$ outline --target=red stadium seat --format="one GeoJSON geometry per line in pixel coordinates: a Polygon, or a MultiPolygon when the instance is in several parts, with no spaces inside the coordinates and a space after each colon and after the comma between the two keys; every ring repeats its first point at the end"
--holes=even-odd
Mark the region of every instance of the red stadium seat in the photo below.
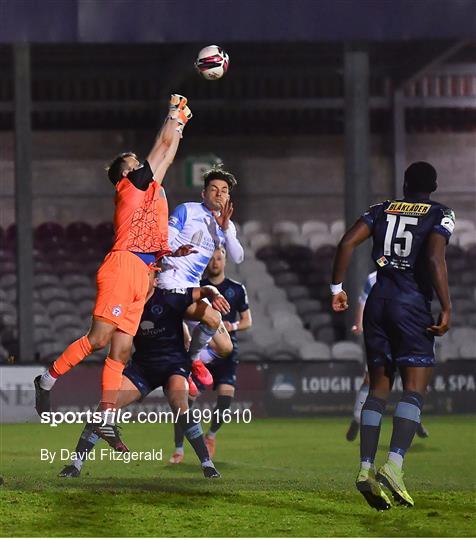
{"type": "Polygon", "coordinates": [[[65,240],[69,243],[75,245],[91,245],[94,241],[94,228],[90,224],[83,222],[74,222],[65,227],[65,240]]]}
{"type": "Polygon", "coordinates": [[[37,227],[34,233],[34,244],[36,248],[45,251],[52,249],[50,248],[62,247],[64,238],[64,229],[60,224],[52,222],[45,222],[37,227]]]}
{"type": "Polygon", "coordinates": [[[114,236],[114,230],[112,222],[103,222],[95,227],[94,234],[95,244],[100,247],[108,251],[112,245],[113,240],[114,236]]]}
{"type": "Polygon", "coordinates": [[[10,252],[14,253],[16,250],[16,224],[13,223],[6,229],[5,234],[5,249],[10,252]]]}

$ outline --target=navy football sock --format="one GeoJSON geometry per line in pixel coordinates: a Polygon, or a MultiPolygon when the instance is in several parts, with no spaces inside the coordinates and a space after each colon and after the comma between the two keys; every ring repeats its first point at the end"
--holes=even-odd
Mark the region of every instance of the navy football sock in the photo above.
{"type": "Polygon", "coordinates": [[[83,430],[81,434],[75,449],[76,457],[72,462],[74,466],[80,470],[90,451],[92,450],[99,439],[99,436],[93,433],[92,429],[86,425],[83,430]]]}
{"type": "MultiPolygon", "coordinates": [[[[174,436],[175,448],[178,449],[183,448],[184,434],[182,429],[178,422],[174,424],[174,436]]],[[[192,409],[195,401],[189,398],[188,400],[189,410],[190,412],[192,409]]]]}
{"type": "Polygon", "coordinates": [[[197,456],[202,464],[210,462],[210,459],[208,451],[204,441],[203,431],[200,424],[190,418],[189,414],[185,413],[178,417],[178,423],[182,429],[185,436],[193,448],[197,456]]]}
{"type": "Polygon", "coordinates": [[[210,436],[214,436],[223,423],[223,412],[230,408],[232,398],[231,396],[219,395],[217,398],[217,402],[213,412],[212,421],[209,431],[210,436]]]}
{"type": "Polygon", "coordinates": [[[394,462],[397,466],[401,467],[405,455],[411,444],[420,421],[420,417],[423,404],[423,396],[416,392],[404,392],[395,410],[393,420],[393,430],[390,445],[389,459],[394,462]]]}
{"type": "Polygon", "coordinates": [[[386,404],[385,400],[369,395],[366,400],[362,408],[360,430],[360,448],[361,464],[368,464],[370,466],[374,463],[379,439],[382,416],[384,412],[386,404]]]}

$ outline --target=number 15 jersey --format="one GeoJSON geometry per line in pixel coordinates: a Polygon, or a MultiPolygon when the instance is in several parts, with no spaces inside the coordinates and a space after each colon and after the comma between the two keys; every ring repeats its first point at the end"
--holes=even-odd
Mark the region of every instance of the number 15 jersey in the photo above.
{"type": "Polygon", "coordinates": [[[427,244],[430,234],[434,232],[445,237],[448,242],[455,225],[455,214],[451,209],[437,202],[428,199],[416,200],[401,199],[403,200],[388,200],[370,207],[361,217],[371,230],[373,239],[372,258],[377,267],[377,281],[373,294],[382,298],[391,298],[402,301],[411,301],[412,297],[423,295],[427,301],[432,299],[433,287],[428,263],[427,244]]]}

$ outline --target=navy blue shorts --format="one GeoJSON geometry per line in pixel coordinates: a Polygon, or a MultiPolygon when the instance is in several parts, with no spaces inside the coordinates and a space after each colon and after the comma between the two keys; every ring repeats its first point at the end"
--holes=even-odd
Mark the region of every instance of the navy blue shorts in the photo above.
{"type": "MultiPolygon", "coordinates": [[[[227,358],[218,358],[205,365],[212,375],[213,379],[213,390],[216,390],[220,384],[226,384],[236,387],[236,372],[239,362],[237,358],[237,354],[234,350],[227,358]]],[[[193,377],[195,383],[200,391],[203,392],[206,388],[193,377]]]]}
{"type": "Polygon", "coordinates": [[[191,365],[190,360],[186,355],[177,354],[175,357],[169,358],[165,361],[156,362],[152,361],[144,362],[139,362],[132,359],[127,365],[123,373],[137,388],[140,392],[143,399],[152,391],[161,386],[165,389],[168,379],[173,375],[180,375],[187,379],[189,378],[191,365]]]}
{"type": "Polygon", "coordinates": [[[398,300],[378,297],[371,293],[365,305],[363,325],[368,368],[379,366],[386,366],[394,369],[398,366],[421,367],[431,367],[435,364],[434,345],[434,336],[426,330],[434,323],[430,308],[430,303],[421,297],[412,298],[412,303],[403,302],[398,300]]]}

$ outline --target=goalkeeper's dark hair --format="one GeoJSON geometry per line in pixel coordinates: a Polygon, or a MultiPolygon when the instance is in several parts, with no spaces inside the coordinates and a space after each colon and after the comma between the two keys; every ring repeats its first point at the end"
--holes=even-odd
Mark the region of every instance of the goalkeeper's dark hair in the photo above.
{"type": "Polygon", "coordinates": [[[204,188],[205,190],[209,184],[213,180],[221,180],[225,181],[228,185],[230,193],[237,184],[235,176],[231,173],[227,171],[223,168],[223,164],[217,164],[203,174],[204,188]]]}
{"type": "Polygon", "coordinates": [[[411,165],[406,169],[404,176],[404,193],[431,193],[436,191],[438,185],[437,182],[437,173],[434,167],[429,163],[422,161],[411,163],[411,165]]]}
{"type": "Polygon", "coordinates": [[[123,178],[123,174],[125,169],[127,168],[125,160],[128,157],[132,157],[138,159],[136,154],[132,152],[124,152],[115,157],[106,168],[107,174],[110,181],[115,185],[123,178]]]}

